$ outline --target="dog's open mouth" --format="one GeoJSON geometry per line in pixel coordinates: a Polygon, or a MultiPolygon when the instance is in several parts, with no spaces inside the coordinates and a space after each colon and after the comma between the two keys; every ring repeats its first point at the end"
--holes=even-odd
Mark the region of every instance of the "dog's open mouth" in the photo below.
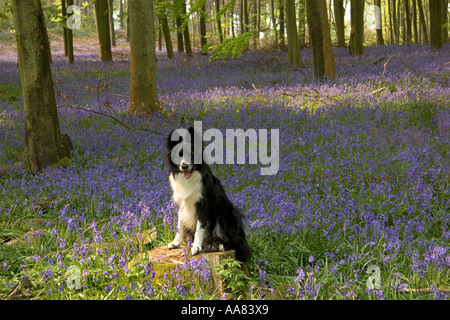
{"type": "Polygon", "coordinates": [[[183,178],[188,179],[191,177],[191,172],[189,171],[184,171],[183,173],[182,171],[183,178]]]}

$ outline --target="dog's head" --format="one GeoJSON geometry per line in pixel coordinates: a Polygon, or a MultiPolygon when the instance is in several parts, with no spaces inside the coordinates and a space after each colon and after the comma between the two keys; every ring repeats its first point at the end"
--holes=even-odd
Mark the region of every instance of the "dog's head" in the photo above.
{"type": "Polygon", "coordinates": [[[184,129],[176,129],[171,132],[166,139],[167,157],[170,170],[174,174],[181,173],[184,179],[189,179],[192,172],[197,169],[201,164],[194,164],[194,152],[202,152],[200,142],[200,150],[195,150],[194,145],[194,141],[202,141],[194,139],[202,139],[198,134],[194,132],[194,128],[190,127],[188,130],[184,129]]]}

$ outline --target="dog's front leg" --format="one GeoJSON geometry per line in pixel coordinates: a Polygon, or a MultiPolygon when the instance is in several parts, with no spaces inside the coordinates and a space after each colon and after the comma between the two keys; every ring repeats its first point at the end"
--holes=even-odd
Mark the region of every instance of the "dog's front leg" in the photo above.
{"type": "Polygon", "coordinates": [[[207,235],[207,230],[204,225],[200,222],[200,218],[197,222],[196,231],[194,237],[194,241],[193,245],[191,249],[192,255],[196,255],[202,251],[202,245],[207,235]]]}
{"type": "Polygon", "coordinates": [[[180,220],[181,219],[178,219],[177,228],[177,232],[175,238],[172,242],[168,244],[168,249],[175,249],[179,247],[183,241],[185,236],[185,231],[180,220]]]}

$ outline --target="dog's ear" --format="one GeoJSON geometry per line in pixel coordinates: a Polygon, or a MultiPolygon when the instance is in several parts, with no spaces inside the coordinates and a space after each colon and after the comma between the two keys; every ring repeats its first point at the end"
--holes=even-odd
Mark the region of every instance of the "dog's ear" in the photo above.
{"type": "Polygon", "coordinates": [[[166,139],[166,147],[169,151],[170,150],[181,141],[181,137],[180,136],[178,141],[172,141],[172,135],[175,130],[174,128],[169,134],[166,139]]]}

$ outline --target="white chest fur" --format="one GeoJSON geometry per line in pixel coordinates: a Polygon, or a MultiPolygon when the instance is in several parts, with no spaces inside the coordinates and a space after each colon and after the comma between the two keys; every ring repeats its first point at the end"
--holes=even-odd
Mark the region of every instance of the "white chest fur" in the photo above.
{"type": "Polygon", "coordinates": [[[202,179],[201,174],[197,171],[193,171],[190,178],[188,179],[183,178],[182,174],[169,175],[169,179],[173,192],[173,198],[179,209],[178,218],[182,225],[186,228],[192,230],[196,229],[197,222],[196,203],[202,198],[202,179]]]}

